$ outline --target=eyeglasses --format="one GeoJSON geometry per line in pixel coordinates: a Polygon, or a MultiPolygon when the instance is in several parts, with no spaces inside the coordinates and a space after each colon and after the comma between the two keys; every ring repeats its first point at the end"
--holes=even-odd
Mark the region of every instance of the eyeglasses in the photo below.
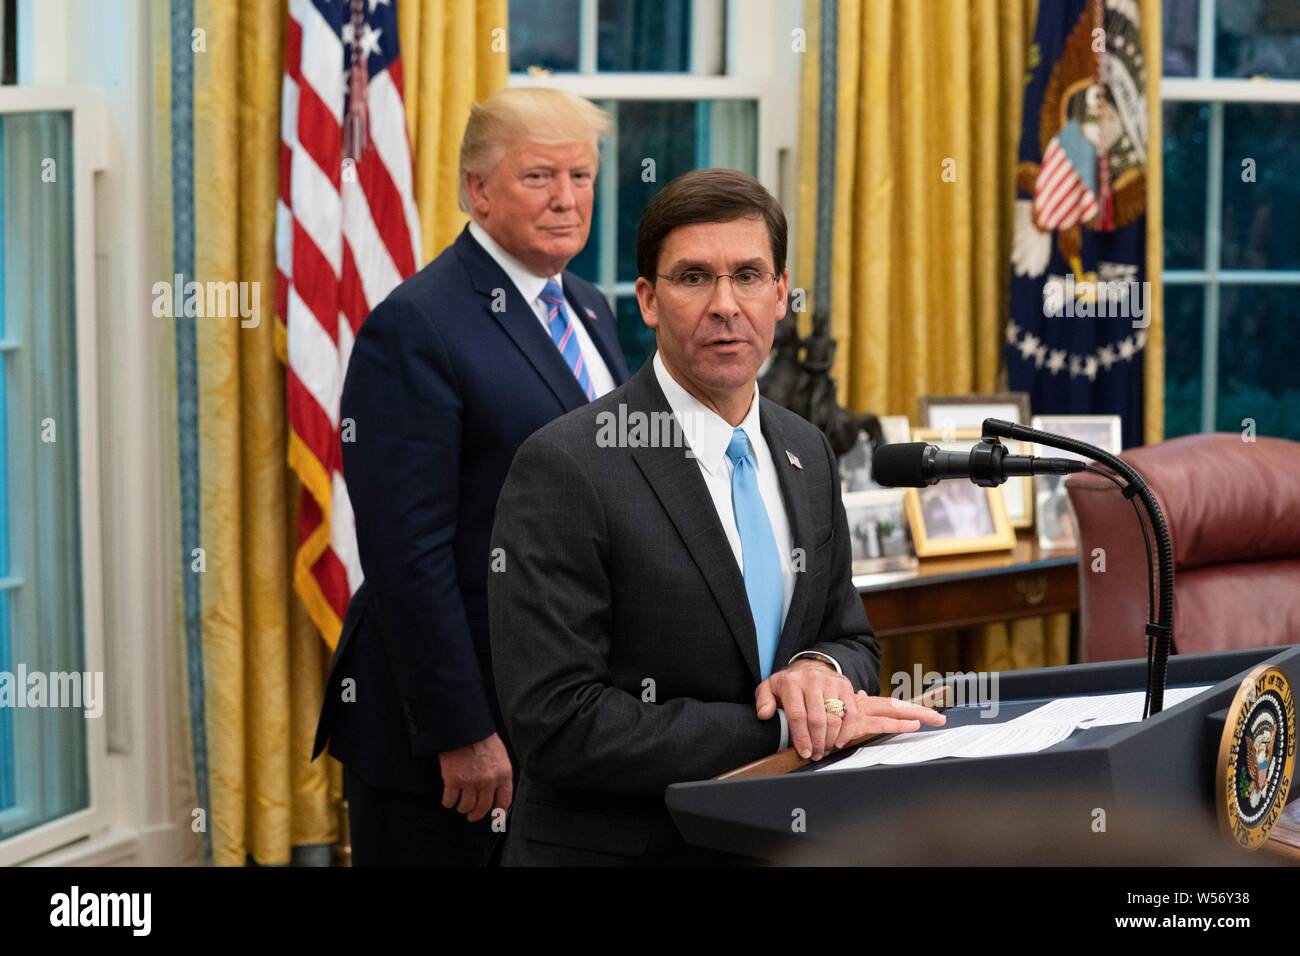
{"type": "Polygon", "coordinates": [[[693,296],[711,295],[714,288],[719,279],[726,278],[731,280],[733,291],[737,297],[753,298],[761,295],[777,281],[778,277],[773,273],[750,269],[743,269],[734,274],[715,274],[700,270],[684,270],[675,275],[657,274],[658,278],[669,281],[678,289],[693,296]]]}

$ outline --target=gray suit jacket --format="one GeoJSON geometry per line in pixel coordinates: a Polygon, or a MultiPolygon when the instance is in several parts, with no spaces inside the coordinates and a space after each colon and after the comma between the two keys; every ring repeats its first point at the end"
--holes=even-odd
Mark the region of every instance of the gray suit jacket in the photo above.
{"type": "MultiPolygon", "coordinates": [[[[507,732],[521,775],[508,826],[503,860],[506,864],[687,862],[707,859],[682,842],[664,808],[663,793],[670,783],[707,778],[778,750],[780,720],[756,718],[754,692],[760,678],[756,635],[741,574],[696,461],[680,447],[601,447],[610,414],[634,424],[636,412],[672,415],[649,360],[627,384],[541,428],[520,447],[498,502],[492,541],[493,572],[488,575],[489,621],[496,683],[507,732]]],[[[763,398],[760,422],[778,472],[796,555],[804,555],[776,653],[778,669],[794,653],[815,648],[836,658],[855,688],[877,694],[880,651],[851,578],[851,548],[834,455],[820,431],[793,413],[763,398]]]]}

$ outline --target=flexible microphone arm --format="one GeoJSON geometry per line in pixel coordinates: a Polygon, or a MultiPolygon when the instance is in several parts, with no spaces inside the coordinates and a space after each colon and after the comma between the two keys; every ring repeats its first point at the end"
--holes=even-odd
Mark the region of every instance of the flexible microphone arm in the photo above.
{"type": "MultiPolygon", "coordinates": [[[[999,419],[984,419],[982,434],[984,438],[1009,438],[1022,441],[1030,441],[1057,449],[1069,451],[1104,465],[1126,480],[1123,495],[1131,500],[1136,497],[1142,502],[1155,537],[1159,575],[1159,602],[1150,606],[1146,631],[1149,649],[1154,640],[1154,652],[1148,650],[1148,668],[1144,718],[1162,712],[1168,660],[1173,640],[1174,584],[1174,564],[1171,538],[1165,517],[1151,488],[1134,468],[1117,456],[1084,442],[999,419]]],[[[1150,582],[1153,569],[1148,561],[1147,570],[1150,582]]]]}

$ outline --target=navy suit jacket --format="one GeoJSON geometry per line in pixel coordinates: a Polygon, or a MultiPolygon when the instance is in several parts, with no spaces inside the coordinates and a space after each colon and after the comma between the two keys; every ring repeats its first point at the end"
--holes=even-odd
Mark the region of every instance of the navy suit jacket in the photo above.
{"type": "MultiPolygon", "coordinates": [[[[341,401],[341,419],[353,421],[353,441],[342,443],[343,463],[365,580],[349,605],[325,694],[312,758],[329,742],[331,753],[373,786],[423,793],[441,787],[437,753],[471,744],[503,729],[493,681],[486,597],[490,539],[497,499],[519,445],[535,430],[587,401],[573,374],[533,310],[500,267],[465,228],[451,247],[395,290],[370,314],[354,342],[341,401]]],[[[566,270],[562,282],[572,319],[583,323],[618,385],[629,377],[618,342],[616,320],[603,296],[589,283],[566,270]]]]}

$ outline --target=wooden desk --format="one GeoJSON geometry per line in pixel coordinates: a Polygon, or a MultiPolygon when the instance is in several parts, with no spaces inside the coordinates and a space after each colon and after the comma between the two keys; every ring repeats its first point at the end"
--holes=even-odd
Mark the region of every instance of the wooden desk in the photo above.
{"type": "Polygon", "coordinates": [[[1014,550],[922,560],[914,571],[855,576],[854,581],[877,636],[886,637],[935,630],[963,628],[1000,621],[1063,612],[1077,612],[1079,605],[1079,561],[1077,551],[1042,551],[1030,535],[1020,535],[1014,550]]]}

